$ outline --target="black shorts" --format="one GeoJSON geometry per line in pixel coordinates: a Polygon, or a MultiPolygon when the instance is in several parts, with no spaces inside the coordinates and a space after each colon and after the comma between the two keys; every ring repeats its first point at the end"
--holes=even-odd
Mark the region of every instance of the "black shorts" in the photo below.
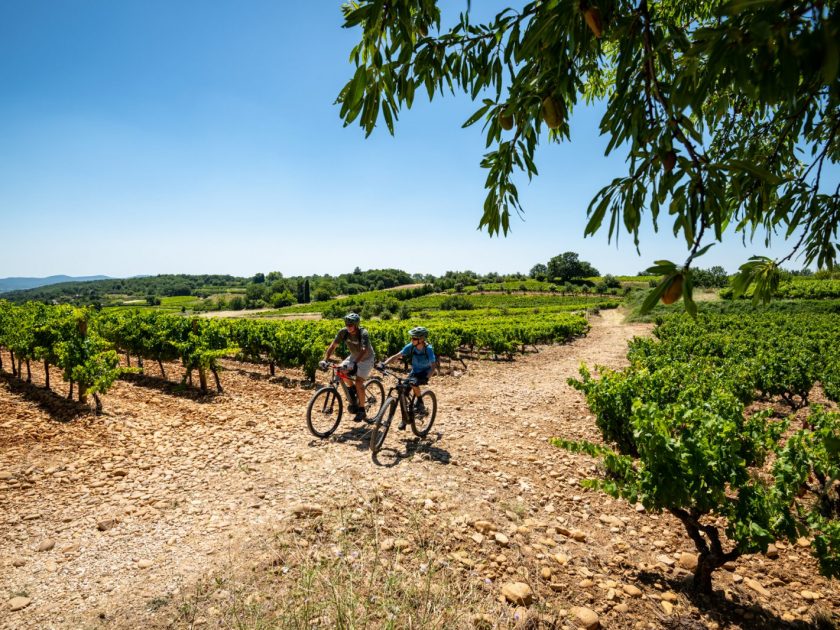
{"type": "Polygon", "coordinates": [[[409,382],[413,385],[423,385],[427,384],[429,379],[430,369],[417,372],[411,372],[409,375],[409,382]]]}

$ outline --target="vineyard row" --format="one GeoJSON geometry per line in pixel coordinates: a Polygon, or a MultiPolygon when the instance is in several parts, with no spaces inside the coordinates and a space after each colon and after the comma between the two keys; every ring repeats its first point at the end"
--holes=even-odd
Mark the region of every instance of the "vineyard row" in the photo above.
{"type": "MultiPolygon", "coordinates": [[[[123,372],[142,370],[143,361],[157,361],[164,375],[164,362],[180,361],[185,370],[181,381],[192,383],[192,374],[197,372],[201,391],[206,391],[209,374],[213,376],[218,390],[222,389],[219,373],[219,358],[234,357],[248,361],[270,363],[272,373],[276,367],[302,369],[308,379],[313,381],[319,360],[340,326],[332,321],[270,321],[190,318],[158,312],[114,310],[99,312],[67,306],[50,306],[39,303],[30,303],[20,306],[0,301],[0,347],[11,353],[11,372],[22,379],[24,367],[30,379],[29,361],[43,361],[49,388],[50,366],[56,366],[65,380],[78,387],[79,401],[92,394],[99,409],[101,404],[98,394],[104,393],[123,372]],[[121,366],[118,352],[137,359],[137,368],[121,366]]],[[[407,342],[407,329],[421,323],[430,330],[430,338],[440,356],[457,357],[459,349],[481,350],[497,355],[510,355],[530,345],[561,342],[586,333],[589,327],[584,317],[569,312],[510,316],[481,316],[455,320],[443,317],[398,321],[372,321],[367,324],[375,350],[382,357],[395,353],[407,342]]]]}

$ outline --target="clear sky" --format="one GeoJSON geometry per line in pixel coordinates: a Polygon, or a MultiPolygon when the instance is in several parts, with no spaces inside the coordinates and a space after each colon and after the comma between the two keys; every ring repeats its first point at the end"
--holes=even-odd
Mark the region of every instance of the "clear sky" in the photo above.
{"type": "MultiPolygon", "coordinates": [[[[4,0],[0,12],[0,277],[62,274],[123,276],[164,273],[227,273],[246,276],[276,270],[288,275],[342,273],[361,268],[395,267],[414,272],[439,274],[447,270],[521,272],[564,251],[574,250],[604,273],[633,274],[660,257],[683,261],[687,248],[664,228],[657,236],[646,230],[638,257],[629,235],[608,246],[605,232],[583,240],[586,206],[600,187],[624,170],[620,157],[604,158],[596,110],[579,108],[572,121],[572,143],[541,146],[536,159],[541,176],[519,187],[526,214],[507,238],[492,238],[476,230],[484,198],[484,171],[478,166],[485,146],[480,128],[460,129],[475,107],[465,96],[447,97],[430,104],[418,98],[413,109],[402,113],[394,138],[382,127],[366,140],[359,126],[343,127],[333,100],[354,71],[347,58],[358,34],[341,28],[340,1],[214,0],[4,0]]],[[[700,266],[722,265],[730,272],[762,247],[731,239],[699,260],[700,266]]],[[[495,11],[505,2],[481,0],[482,10],[495,11]]]]}

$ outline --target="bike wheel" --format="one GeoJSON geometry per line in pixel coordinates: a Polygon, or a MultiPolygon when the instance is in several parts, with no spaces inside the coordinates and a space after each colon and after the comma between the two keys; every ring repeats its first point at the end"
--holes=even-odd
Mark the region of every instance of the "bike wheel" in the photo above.
{"type": "Polygon", "coordinates": [[[424,410],[421,414],[415,409],[413,414],[414,420],[411,426],[413,433],[418,437],[425,437],[431,429],[436,417],[437,409],[437,403],[435,393],[429,390],[424,390],[418,399],[424,404],[424,410]]]}
{"type": "Polygon", "coordinates": [[[370,450],[375,454],[381,449],[399,406],[397,399],[392,398],[388,398],[385,402],[377,415],[370,437],[370,450]]]}
{"type": "Polygon", "coordinates": [[[369,379],[365,384],[365,399],[364,406],[367,418],[372,418],[377,415],[385,399],[385,391],[382,382],[377,378],[369,379]]]}
{"type": "Polygon", "coordinates": [[[343,402],[337,390],[333,387],[323,387],[316,392],[309,401],[306,412],[307,425],[311,433],[315,436],[321,438],[329,437],[337,428],[343,412],[343,402]]]}

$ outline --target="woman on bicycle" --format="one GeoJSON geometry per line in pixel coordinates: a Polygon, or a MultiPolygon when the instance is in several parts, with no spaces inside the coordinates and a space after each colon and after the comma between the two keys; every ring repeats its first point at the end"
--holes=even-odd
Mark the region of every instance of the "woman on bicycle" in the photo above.
{"type": "Polygon", "coordinates": [[[436,371],[437,361],[433,347],[427,340],[429,332],[425,327],[419,326],[409,330],[410,342],[399,352],[386,359],[381,365],[386,365],[399,357],[411,362],[411,370],[409,378],[415,398],[415,411],[422,414],[425,410],[420,394],[419,386],[427,384],[430,378],[436,371]]]}
{"type": "Polygon", "coordinates": [[[356,414],[355,421],[365,420],[365,411],[364,402],[366,398],[364,381],[370,374],[375,362],[375,353],[370,341],[368,331],[360,326],[360,316],[352,312],[344,316],[345,327],[340,330],[331,344],[327,349],[322,364],[328,361],[333,352],[341,342],[345,344],[350,354],[340,365],[351,375],[355,371],[355,388],[357,395],[357,400],[362,402],[357,406],[350,406],[349,411],[356,414]]]}

